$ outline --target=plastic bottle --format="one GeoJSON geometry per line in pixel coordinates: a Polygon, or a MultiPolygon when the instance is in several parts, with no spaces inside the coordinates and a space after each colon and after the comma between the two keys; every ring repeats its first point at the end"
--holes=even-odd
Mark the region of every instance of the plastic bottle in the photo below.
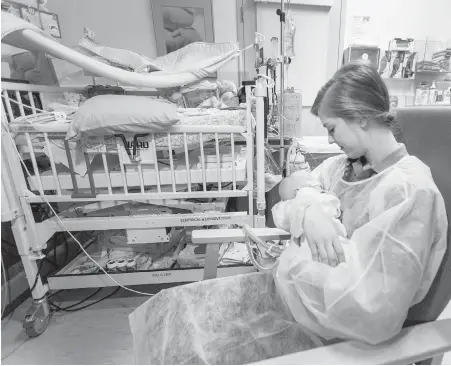
{"type": "Polygon", "coordinates": [[[436,103],[437,93],[436,81],[434,80],[432,83],[431,87],[429,88],[428,105],[433,105],[436,103]]]}
{"type": "Polygon", "coordinates": [[[451,87],[445,90],[443,98],[443,104],[447,105],[451,105],[451,87]]]}
{"type": "Polygon", "coordinates": [[[421,85],[416,89],[415,98],[415,105],[423,105],[427,104],[429,95],[429,90],[425,81],[423,81],[419,84],[421,85]]]}
{"type": "Polygon", "coordinates": [[[437,92],[436,103],[434,104],[440,104],[440,105],[444,104],[443,101],[444,92],[446,91],[443,90],[438,90],[437,92]]]}
{"type": "Polygon", "coordinates": [[[287,13],[286,21],[285,26],[285,36],[284,40],[285,54],[286,57],[291,57],[291,58],[295,57],[294,46],[294,41],[296,30],[296,26],[295,13],[290,10],[287,13]]]}

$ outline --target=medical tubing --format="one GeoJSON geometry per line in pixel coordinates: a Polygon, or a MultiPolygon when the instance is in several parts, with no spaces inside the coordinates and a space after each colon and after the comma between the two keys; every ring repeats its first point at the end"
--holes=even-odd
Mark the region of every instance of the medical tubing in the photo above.
{"type": "Polygon", "coordinates": [[[245,242],[248,253],[251,261],[254,266],[259,270],[263,272],[272,271],[278,263],[278,257],[282,254],[283,250],[273,245],[270,245],[263,241],[255,234],[250,226],[245,224],[240,227],[246,235],[245,242]],[[258,250],[261,255],[260,246],[264,249],[265,253],[275,259],[275,261],[272,266],[266,268],[258,263],[254,256],[253,249],[251,243],[251,241],[255,243],[258,250]],[[275,252],[273,255],[273,247],[275,252]]]}

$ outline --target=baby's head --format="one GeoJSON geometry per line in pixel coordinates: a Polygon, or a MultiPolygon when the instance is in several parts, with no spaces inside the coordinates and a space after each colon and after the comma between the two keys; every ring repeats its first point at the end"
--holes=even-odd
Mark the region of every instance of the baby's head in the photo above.
{"type": "Polygon", "coordinates": [[[310,173],[303,170],[295,172],[288,177],[282,180],[279,186],[279,195],[282,201],[290,200],[295,198],[297,193],[299,189],[307,187],[319,190],[321,190],[320,184],[310,173]]]}

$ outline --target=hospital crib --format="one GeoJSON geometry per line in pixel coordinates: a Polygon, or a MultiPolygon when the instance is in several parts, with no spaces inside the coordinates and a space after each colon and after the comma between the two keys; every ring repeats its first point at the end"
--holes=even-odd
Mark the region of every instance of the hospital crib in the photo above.
{"type": "MultiPolygon", "coordinates": [[[[254,189],[261,190],[257,197],[264,197],[264,183],[254,188],[254,139],[250,101],[246,110],[246,126],[217,126],[175,125],[163,133],[168,145],[165,151],[156,151],[155,141],[161,134],[149,134],[149,146],[154,158],[153,162],[136,160],[136,150],[131,153],[138,140],[127,150],[124,137],[115,139],[117,154],[114,168],[105,151],[83,150],[89,172],[83,177],[75,173],[69,155],[71,153],[65,138],[69,123],[15,123],[14,118],[40,114],[34,96],[62,92],[81,93],[82,89],[52,87],[2,82],[2,221],[11,221],[13,233],[35,303],[26,315],[25,326],[29,335],[34,336],[43,332],[48,322],[49,308],[47,294],[49,290],[114,286],[118,284],[125,286],[145,284],[189,282],[210,278],[253,272],[253,266],[242,264],[218,267],[219,246],[206,246],[205,268],[134,271],[114,274],[103,273],[75,275],[66,272],[67,267],[48,279],[48,285],[42,282],[36,260],[42,259],[46,243],[56,232],[101,231],[124,229],[129,238],[147,238],[151,242],[169,242],[174,239],[174,231],[166,228],[203,227],[237,224],[262,225],[265,216],[261,209],[258,218],[253,211],[254,189]],[[204,135],[213,136],[213,148],[208,151],[201,142],[196,156],[188,147],[187,141],[190,135],[199,136],[199,141],[204,141],[204,135]],[[232,197],[248,198],[248,210],[241,212],[225,212],[225,202],[232,197]],[[57,141],[64,146],[68,155],[69,169],[61,166],[52,154],[51,144],[57,141]],[[36,222],[32,209],[33,204],[47,205],[53,213],[59,213],[41,222],[36,222]],[[114,208],[127,203],[138,204],[140,208],[124,213],[114,214],[114,208]],[[178,151],[170,145],[173,135],[183,136],[184,146],[178,151]],[[95,154],[99,164],[90,163],[89,154],[95,154]],[[47,166],[44,170],[38,161],[44,155],[47,166]],[[226,159],[222,148],[226,145],[230,146],[226,159]],[[159,163],[162,152],[166,162],[165,166],[159,163]],[[14,110],[19,111],[20,116],[15,115],[14,110]]],[[[257,126],[257,168],[263,172],[263,133],[257,126]]],[[[130,95],[157,95],[149,91],[133,91],[130,95]]]]}
{"type": "MultiPolygon", "coordinates": [[[[342,342],[332,345],[270,359],[257,363],[270,365],[281,364],[288,365],[315,364],[441,364],[444,353],[451,351],[451,319],[436,320],[451,301],[451,225],[448,230],[447,250],[437,274],[425,299],[410,309],[403,329],[397,337],[380,345],[372,346],[355,341],[342,342]]],[[[404,142],[410,154],[415,155],[429,166],[435,181],[444,198],[450,224],[451,219],[451,107],[441,106],[433,107],[406,107],[398,110],[398,119],[401,125],[404,142]]],[[[225,237],[235,240],[246,240],[243,231],[236,229],[232,230],[201,230],[193,232],[193,241],[199,243],[221,242],[225,237]]],[[[269,228],[258,228],[253,231],[262,240],[290,239],[290,234],[282,230],[269,228]]]]}

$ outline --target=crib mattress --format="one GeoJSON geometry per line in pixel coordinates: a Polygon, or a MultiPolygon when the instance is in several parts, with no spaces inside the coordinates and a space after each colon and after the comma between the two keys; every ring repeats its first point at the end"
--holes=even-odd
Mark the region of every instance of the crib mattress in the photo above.
{"type": "MultiPolygon", "coordinates": [[[[138,152],[143,158],[151,161],[155,160],[153,146],[154,142],[156,151],[166,151],[170,148],[177,152],[185,152],[185,138],[186,140],[186,148],[191,151],[198,148],[202,145],[207,147],[209,142],[215,143],[216,137],[221,144],[225,141],[230,142],[231,138],[230,133],[224,134],[205,133],[201,134],[197,133],[170,133],[158,133],[153,136],[141,137],[138,141],[138,152]]],[[[69,144],[75,172],[83,176],[87,173],[87,169],[83,152],[89,152],[91,161],[97,153],[120,154],[127,164],[132,162],[127,158],[127,153],[122,140],[113,136],[105,136],[101,137],[91,137],[78,141],[70,141],[69,144]]],[[[177,111],[181,119],[178,125],[205,126],[231,126],[246,127],[246,111],[242,109],[230,110],[190,108],[186,109],[182,108],[177,111]]],[[[59,124],[58,132],[48,134],[50,140],[46,142],[42,133],[30,133],[33,150],[36,155],[51,155],[57,164],[61,164],[69,168],[67,155],[64,144],[64,131],[68,126],[67,121],[59,124]]],[[[30,150],[24,133],[19,133],[15,139],[20,153],[24,159],[28,159],[30,155],[30,150]]],[[[133,140],[133,134],[124,136],[131,151],[132,150],[133,140]]],[[[244,138],[239,134],[235,133],[234,140],[238,141],[244,138]]]]}
{"type": "MultiPolygon", "coordinates": [[[[205,126],[235,126],[246,127],[246,111],[242,109],[230,110],[192,108],[184,109],[180,108],[178,111],[179,121],[176,125],[205,126]]],[[[70,145],[72,149],[75,149],[83,147],[88,150],[101,152],[106,151],[110,152],[117,149],[116,139],[112,136],[101,136],[86,138],[79,142],[71,141],[70,145]]],[[[201,138],[200,134],[196,133],[186,133],[187,144],[189,149],[197,148],[202,143],[216,139],[213,133],[204,133],[201,138]]],[[[42,152],[46,148],[46,144],[43,134],[35,133],[30,133],[33,149],[42,152]]],[[[158,151],[167,150],[169,145],[168,133],[155,133],[155,146],[158,151]]],[[[173,149],[184,148],[184,135],[180,133],[171,133],[171,146],[173,149]]],[[[29,153],[27,141],[24,134],[20,133],[15,138],[16,143],[19,147],[19,151],[24,154],[29,153]]],[[[58,132],[59,139],[51,139],[56,133],[49,133],[51,147],[64,148],[63,133],[58,132]]],[[[59,124],[54,122],[55,126],[59,126],[58,130],[65,131],[69,125],[68,121],[63,121],[59,124]]],[[[218,134],[218,140],[230,139],[230,134],[218,134]]],[[[133,139],[133,131],[125,136],[128,140],[133,139]]],[[[139,139],[149,144],[151,138],[147,137],[139,139]]],[[[240,135],[235,138],[239,139],[240,135]]]]}

